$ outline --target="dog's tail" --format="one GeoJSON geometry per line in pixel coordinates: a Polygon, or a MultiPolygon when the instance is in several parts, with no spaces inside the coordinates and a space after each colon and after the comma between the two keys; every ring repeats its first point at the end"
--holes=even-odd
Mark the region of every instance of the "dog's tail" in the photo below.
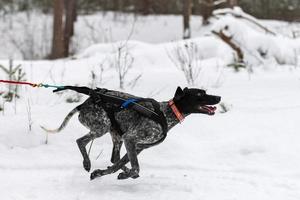
{"type": "Polygon", "coordinates": [[[42,129],[49,133],[57,133],[64,129],[67,124],[71,118],[72,118],[74,114],[78,112],[80,110],[80,106],[75,107],[71,112],[68,113],[68,114],[65,118],[63,122],[62,123],[59,128],[51,130],[52,129],[48,129],[42,126],[40,126],[42,129]]]}

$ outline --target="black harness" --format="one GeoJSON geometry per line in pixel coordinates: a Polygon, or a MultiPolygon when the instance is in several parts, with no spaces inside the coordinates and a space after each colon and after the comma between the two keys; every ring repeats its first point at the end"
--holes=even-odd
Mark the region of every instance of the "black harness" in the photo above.
{"type": "Polygon", "coordinates": [[[95,104],[101,104],[101,106],[106,112],[111,122],[113,129],[117,131],[121,137],[124,133],[121,129],[119,124],[115,118],[115,113],[120,111],[124,109],[131,109],[135,111],[141,115],[150,119],[160,124],[162,128],[163,133],[163,137],[158,141],[154,143],[142,145],[146,148],[160,143],[166,138],[168,129],[166,119],[163,113],[160,109],[160,105],[156,100],[149,98],[132,98],[126,99],[116,96],[108,94],[109,90],[101,88],[98,88],[94,90],[90,88],[86,87],[69,86],[65,86],[62,88],[57,89],[52,92],[56,92],[68,89],[73,90],[80,93],[88,95],[92,98],[95,104]],[[140,104],[140,102],[149,102],[153,105],[154,111],[140,104]]]}

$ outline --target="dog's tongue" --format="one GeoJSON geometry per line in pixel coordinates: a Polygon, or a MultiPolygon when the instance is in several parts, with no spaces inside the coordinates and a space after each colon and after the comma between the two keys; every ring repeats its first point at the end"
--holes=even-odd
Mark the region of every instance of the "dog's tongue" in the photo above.
{"type": "Polygon", "coordinates": [[[206,114],[213,115],[214,115],[217,108],[214,106],[201,106],[202,109],[208,113],[206,114]]]}

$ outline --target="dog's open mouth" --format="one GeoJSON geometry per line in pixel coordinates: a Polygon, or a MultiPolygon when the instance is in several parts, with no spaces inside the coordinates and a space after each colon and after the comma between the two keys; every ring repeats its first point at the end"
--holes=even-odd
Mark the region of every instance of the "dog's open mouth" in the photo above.
{"type": "Polygon", "coordinates": [[[209,106],[205,105],[206,106],[201,106],[199,107],[200,111],[200,112],[210,115],[214,115],[217,108],[218,107],[213,106],[209,106]]]}

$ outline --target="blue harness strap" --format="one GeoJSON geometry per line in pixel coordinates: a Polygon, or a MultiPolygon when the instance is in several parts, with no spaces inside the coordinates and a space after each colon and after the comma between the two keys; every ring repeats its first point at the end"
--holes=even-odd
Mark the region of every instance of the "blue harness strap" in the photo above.
{"type": "Polygon", "coordinates": [[[128,108],[128,107],[130,104],[138,101],[137,99],[132,98],[130,99],[129,99],[123,102],[121,106],[121,108],[128,108]]]}

